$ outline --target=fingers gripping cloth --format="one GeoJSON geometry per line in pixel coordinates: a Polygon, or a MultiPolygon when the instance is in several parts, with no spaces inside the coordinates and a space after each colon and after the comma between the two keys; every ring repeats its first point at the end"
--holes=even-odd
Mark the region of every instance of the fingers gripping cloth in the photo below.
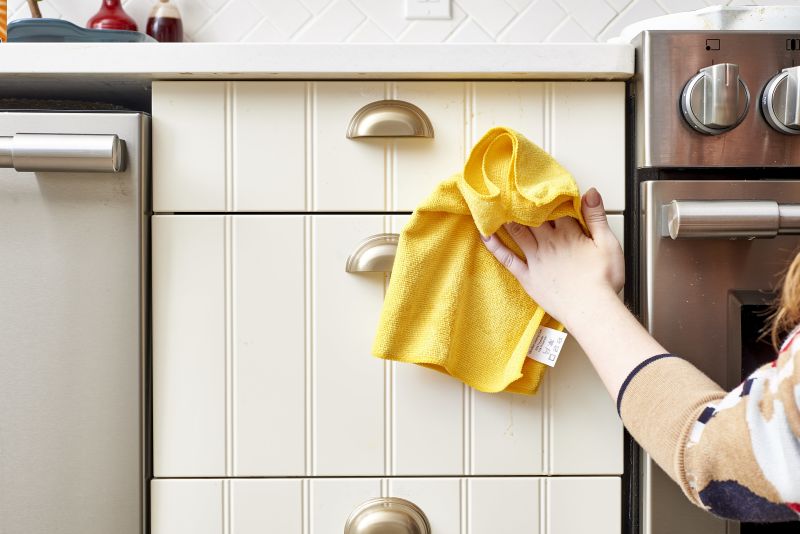
{"type": "Polygon", "coordinates": [[[579,190],[572,176],[549,155],[518,132],[506,127],[493,127],[472,148],[463,171],[448,177],[418,206],[401,232],[391,277],[372,349],[373,356],[426,366],[448,374],[479,390],[487,392],[508,391],[535,394],[547,366],[525,357],[539,325],[562,330],[562,326],[536,304],[517,281],[483,244],[480,235],[495,234],[520,257],[525,257],[502,225],[511,221],[534,227],[563,216],[573,216],[588,233],[581,214],[579,190]]]}

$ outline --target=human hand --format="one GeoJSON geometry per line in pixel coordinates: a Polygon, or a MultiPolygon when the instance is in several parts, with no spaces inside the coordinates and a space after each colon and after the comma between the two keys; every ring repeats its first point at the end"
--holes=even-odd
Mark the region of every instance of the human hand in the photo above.
{"type": "Polygon", "coordinates": [[[525,256],[522,260],[503,244],[497,236],[482,237],[488,249],[509,271],[517,279],[528,294],[551,315],[568,327],[576,313],[584,313],[596,303],[600,303],[610,295],[615,297],[624,285],[624,261],[621,246],[609,228],[601,196],[596,189],[592,188],[583,196],[581,204],[583,215],[592,237],[587,237],[576,220],[571,217],[563,217],[535,228],[513,223],[504,225],[525,256]]]}

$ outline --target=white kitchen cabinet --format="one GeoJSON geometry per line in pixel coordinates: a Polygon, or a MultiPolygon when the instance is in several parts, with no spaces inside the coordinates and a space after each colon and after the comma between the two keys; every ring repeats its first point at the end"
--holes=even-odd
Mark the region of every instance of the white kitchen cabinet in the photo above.
{"type": "Polygon", "coordinates": [[[151,534],[222,534],[224,513],[223,506],[223,489],[224,481],[211,479],[186,479],[182,480],[156,480],[151,482],[151,534]]]}
{"type": "Polygon", "coordinates": [[[346,274],[345,259],[364,238],[382,232],[400,232],[410,213],[443,179],[461,170],[473,144],[491,126],[512,126],[551,153],[575,176],[582,190],[594,185],[602,192],[614,231],[622,239],[624,196],[624,83],[616,82],[447,81],[182,81],[153,83],[153,219],[152,223],[153,429],[152,533],[157,534],[339,533],[353,507],[375,496],[396,496],[412,500],[426,512],[435,534],[559,534],[620,532],[623,431],[612,402],[582,350],[570,339],[535,396],[480,393],[445,375],[413,364],[385,361],[369,355],[389,277],[381,273],[346,274]],[[401,138],[346,139],[348,121],[361,106],[382,99],[402,99],[416,104],[429,116],[435,131],[433,139],[401,138]]]}
{"type": "Polygon", "coordinates": [[[222,209],[227,194],[226,181],[219,178],[227,176],[226,154],[229,148],[229,136],[226,128],[227,112],[225,106],[217,104],[226,101],[226,84],[217,82],[195,82],[190,85],[169,83],[153,83],[157,88],[152,100],[152,143],[153,191],[154,206],[159,212],[165,205],[162,199],[192,198],[186,205],[196,211],[216,211],[222,209]]]}
{"type": "Polygon", "coordinates": [[[434,534],[573,534],[587,532],[595,534],[619,534],[621,518],[620,480],[616,477],[482,477],[477,478],[388,478],[262,479],[210,479],[202,480],[158,479],[151,483],[153,509],[152,534],[250,534],[270,532],[286,534],[340,534],[352,510],[365,501],[379,497],[400,497],[415,503],[426,515],[434,534]]]}
{"type": "MultiPolygon", "coordinates": [[[[480,393],[443,374],[411,364],[385,361],[370,355],[386,283],[383,273],[348,274],[344,271],[345,260],[363,238],[384,231],[399,231],[407,216],[373,215],[156,215],[153,220],[154,473],[157,477],[534,475],[610,475],[622,473],[622,429],[612,401],[580,348],[570,340],[536,396],[480,393]]],[[[621,230],[622,215],[610,216],[617,231],[621,230]]]]}
{"type": "Polygon", "coordinates": [[[443,179],[463,169],[465,158],[473,144],[492,126],[502,125],[514,128],[553,154],[576,178],[582,190],[595,186],[604,194],[606,208],[615,212],[624,210],[624,82],[443,81],[308,81],[200,82],[165,81],[152,83],[154,211],[161,213],[311,211],[412,211],[443,179]],[[345,132],[352,116],[365,104],[384,99],[402,99],[417,105],[430,117],[434,130],[434,138],[376,138],[346,139],[345,132]]]}
{"type": "Polygon", "coordinates": [[[161,472],[164,466],[170,466],[173,473],[191,473],[196,476],[212,476],[224,471],[227,451],[226,372],[226,355],[229,351],[225,330],[218,324],[226,309],[225,268],[225,250],[218,245],[225,240],[224,224],[220,218],[171,218],[167,220],[155,216],[152,221],[153,295],[152,307],[153,321],[153,420],[155,473],[161,472]]]}

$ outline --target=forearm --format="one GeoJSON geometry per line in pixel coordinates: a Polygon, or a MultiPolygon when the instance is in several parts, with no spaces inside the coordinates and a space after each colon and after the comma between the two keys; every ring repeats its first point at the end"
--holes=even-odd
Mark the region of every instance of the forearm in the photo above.
{"type": "Polygon", "coordinates": [[[725,396],[722,389],[688,361],[671,356],[639,323],[614,293],[610,292],[587,296],[587,302],[567,318],[566,327],[584,349],[612,397],[616,401],[623,423],[636,440],[671,477],[685,487],[682,452],[688,430],[706,404],[725,396]]]}
{"type": "Polygon", "coordinates": [[[615,294],[610,289],[585,296],[586,300],[579,306],[575,307],[563,321],[567,329],[576,339],[588,356],[612,398],[616,400],[621,386],[632,370],[649,357],[668,352],[640,324],[615,294]]]}

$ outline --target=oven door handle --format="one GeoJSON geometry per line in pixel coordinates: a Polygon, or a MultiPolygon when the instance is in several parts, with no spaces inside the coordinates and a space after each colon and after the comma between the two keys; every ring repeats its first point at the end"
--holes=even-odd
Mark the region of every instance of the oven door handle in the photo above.
{"type": "Polygon", "coordinates": [[[662,220],[661,236],[674,239],[695,238],[743,238],[747,239],[760,238],[773,238],[780,234],[800,234],[800,204],[780,204],[776,201],[760,200],[705,200],[701,201],[674,200],[662,206],[662,220]]]}

